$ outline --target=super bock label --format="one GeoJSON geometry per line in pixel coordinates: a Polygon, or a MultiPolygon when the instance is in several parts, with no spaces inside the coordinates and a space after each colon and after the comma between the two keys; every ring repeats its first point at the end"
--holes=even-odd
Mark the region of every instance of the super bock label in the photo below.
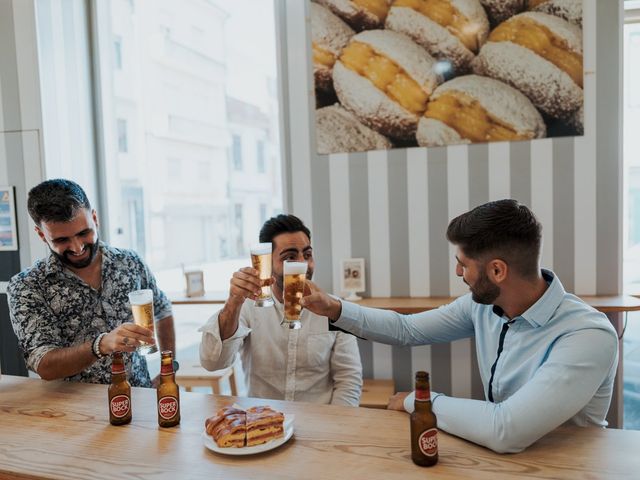
{"type": "Polygon", "coordinates": [[[124,417],[128,414],[130,407],[130,398],[126,395],[115,395],[111,400],[110,408],[112,413],[114,417],[120,418],[124,417]]]}
{"type": "Polygon", "coordinates": [[[176,397],[170,396],[166,396],[161,398],[158,402],[158,410],[159,414],[163,419],[168,420],[172,418],[176,415],[178,407],[178,402],[176,397]]]}
{"type": "Polygon", "coordinates": [[[418,440],[418,444],[421,452],[425,455],[429,457],[435,456],[438,452],[437,441],[437,428],[432,428],[422,432],[418,440]]]}

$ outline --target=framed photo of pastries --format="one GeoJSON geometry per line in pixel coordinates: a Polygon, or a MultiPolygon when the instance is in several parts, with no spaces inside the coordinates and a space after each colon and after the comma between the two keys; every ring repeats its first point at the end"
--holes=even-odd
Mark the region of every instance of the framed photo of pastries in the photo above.
{"type": "Polygon", "coordinates": [[[584,114],[582,0],[310,0],[312,51],[316,105],[316,137],[318,154],[342,153],[416,146],[440,146],[582,135],[584,114]]]}
{"type": "Polygon", "coordinates": [[[205,294],[203,274],[203,271],[199,270],[194,271],[187,271],[184,273],[186,282],[186,297],[195,297],[202,296],[205,294]]]}
{"type": "Polygon", "coordinates": [[[342,259],[342,273],[343,271],[341,291],[348,296],[344,297],[348,300],[358,300],[361,298],[356,295],[356,292],[362,292],[366,290],[365,277],[365,262],[364,258],[342,259]]]}

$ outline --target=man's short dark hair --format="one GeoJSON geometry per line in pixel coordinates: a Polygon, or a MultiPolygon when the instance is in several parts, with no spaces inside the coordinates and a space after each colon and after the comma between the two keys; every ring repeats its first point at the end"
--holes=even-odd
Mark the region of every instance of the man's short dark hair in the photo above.
{"type": "Polygon", "coordinates": [[[266,243],[273,242],[273,238],[282,233],[304,232],[310,241],[311,235],[310,231],[298,217],[290,214],[281,214],[267,220],[261,228],[259,236],[259,241],[262,243],[266,243]]]}
{"type": "Polygon", "coordinates": [[[449,224],[447,231],[447,238],[450,242],[459,247],[466,256],[475,260],[486,261],[492,258],[500,258],[524,277],[530,278],[538,274],[538,265],[541,245],[542,227],[531,210],[526,206],[512,199],[504,199],[483,204],[453,219],[449,224]]]}
{"type": "Polygon", "coordinates": [[[91,209],[90,203],[83,189],[76,183],[72,181],[64,179],[51,179],[43,182],[34,187],[29,191],[28,198],[28,210],[31,217],[36,224],[40,226],[42,222],[66,222],[72,220],[79,209],[91,209]]]}

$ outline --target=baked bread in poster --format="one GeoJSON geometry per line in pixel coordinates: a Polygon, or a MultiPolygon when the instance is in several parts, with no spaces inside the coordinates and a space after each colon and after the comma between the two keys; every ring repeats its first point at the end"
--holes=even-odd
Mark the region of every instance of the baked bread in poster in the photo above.
{"type": "Polygon", "coordinates": [[[316,132],[317,150],[319,154],[324,154],[376,150],[384,150],[392,148],[392,144],[387,138],[361,123],[355,115],[338,104],[316,110],[316,132]]]}
{"type": "Polygon", "coordinates": [[[440,85],[431,96],[426,112],[420,120],[417,132],[417,138],[419,146],[439,146],[452,144],[526,140],[545,137],[546,128],[542,117],[527,97],[512,87],[494,79],[472,75],[454,78],[440,85]]]}
{"type": "Polygon", "coordinates": [[[492,26],[494,26],[515,15],[521,12],[525,9],[528,0],[480,0],[480,1],[486,12],[492,26]]]}
{"type": "Polygon", "coordinates": [[[534,11],[546,13],[560,17],[582,28],[583,0],[528,0],[528,9],[534,11]]]}
{"type": "Polygon", "coordinates": [[[472,63],[474,73],[495,78],[511,85],[526,95],[538,109],[553,118],[567,118],[580,107],[583,101],[583,71],[582,32],[580,28],[558,17],[538,12],[527,12],[515,16],[496,27],[490,34],[488,40],[472,63]]]}
{"type": "Polygon", "coordinates": [[[260,406],[256,407],[252,407],[246,410],[246,446],[252,446],[259,445],[284,436],[284,429],[283,425],[284,419],[284,415],[280,412],[274,410],[267,406],[260,406]]]}
{"type": "Polygon", "coordinates": [[[208,418],[205,422],[205,427],[207,434],[212,436],[217,445],[222,448],[233,447],[244,447],[246,439],[246,411],[230,407],[224,407],[217,412],[215,416],[208,418]]]}
{"type": "Polygon", "coordinates": [[[327,91],[333,90],[332,81],[332,76],[333,66],[340,52],[355,32],[349,26],[323,6],[311,2],[311,24],[313,63],[315,85],[316,89],[327,91]]]}
{"type": "Polygon", "coordinates": [[[318,3],[325,6],[341,18],[355,30],[358,31],[381,28],[384,24],[391,0],[314,0],[318,3]]]}
{"type": "Polygon", "coordinates": [[[486,40],[489,32],[489,24],[485,11],[478,0],[395,0],[391,7],[385,23],[386,28],[407,35],[424,48],[436,59],[451,62],[453,68],[457,74],[468,69],[469,64],[486,40]]]}
{"type": "Polygon", "coordinates": [[[334,67],[333,75],[334,87],[341,104],[355,114],[361,122],[385,136],[400,139],[410,139],[414,137],[418,121],[426,109],[427,101],[431,93],[441,81],[441,77],[434,70],[435,60],[421,47],[416,44],[408,37],[393,31],[375,30],[362,32],[352,37],[349,43],[343,50],[334,67]]]}

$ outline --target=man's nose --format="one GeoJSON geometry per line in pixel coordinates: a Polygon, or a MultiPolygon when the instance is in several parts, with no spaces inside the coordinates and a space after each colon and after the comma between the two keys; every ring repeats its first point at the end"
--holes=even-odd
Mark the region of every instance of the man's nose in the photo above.
{"type": "Polygon", "coordinates": [[[456,265],[456,272],[455,272],[458,277],[462,277],[463,275],[463,270],[461,266],[460,265],[456,265]]]}
{"type": "Polygon", "coordinates": [[[83,242],[78,238],[73,238],[71,241],[70,250],[75,254],[79,254],[83,251],[84,247],[84,242],[83,242]]]}

